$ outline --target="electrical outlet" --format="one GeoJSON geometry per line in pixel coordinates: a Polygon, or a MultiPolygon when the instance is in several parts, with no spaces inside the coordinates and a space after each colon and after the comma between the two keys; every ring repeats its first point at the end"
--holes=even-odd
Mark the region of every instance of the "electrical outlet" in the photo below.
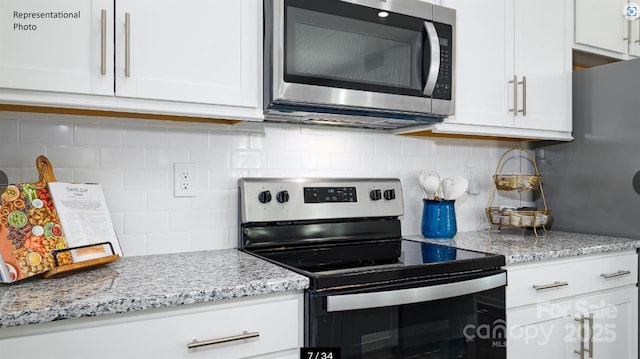
{"type": "Polygon", "coordinates": [[[480,187],[478,179],[476,178],[478,170],[478,168],[474,167],[467,167],[465,170],[465,176],[468,181],[468,186],[467,193],[471,195],[479,195],[480,193],[480,187]]]}
{"type": "Polygon", "coordinates": [[[196,195],[195,181],[196,167],[196,163],[174,163],[174,197],[195,197],[196,195]]]}

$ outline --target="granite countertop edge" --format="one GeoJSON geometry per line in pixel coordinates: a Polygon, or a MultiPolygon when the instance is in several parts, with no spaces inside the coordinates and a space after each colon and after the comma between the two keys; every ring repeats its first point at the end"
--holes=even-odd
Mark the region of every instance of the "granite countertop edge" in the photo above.
{"type": "Polygon", "coordinates": [[[124,257],[113,263],[62,277],[49,279],[32,278],[16,283],[0,285],[0,329],[74,319],[95,317],[165,308],[176,308],[180,306],[271,294],[305,290],[309,285],[309,279],[301,275],[235,249],[216,250],[132,257],[124,257]],[[171,273],[160,268],[162,262],[169,262],[168,268],[175,267],[176,263],[198,263],[197,268],[187,265],[182,270],[171,273]],[[50,293],[49,297],[41,294],[50,293]]]}
{"type": "Polygon", "coordinates": [[[536,235],[530,231],[521,230],[494,231],[480,230],[482,231],[458,232],[453,239],[429,239],[419,235],[406,237],[409,239],[459,248],[469,250],[503,255],[507,266],[517,264],[582,256],[611,253],[636,249],[640,249],[640,240],[631,238],[617,237],[605,235],[557,231],[548,231],[547,235],[536,235]]]}

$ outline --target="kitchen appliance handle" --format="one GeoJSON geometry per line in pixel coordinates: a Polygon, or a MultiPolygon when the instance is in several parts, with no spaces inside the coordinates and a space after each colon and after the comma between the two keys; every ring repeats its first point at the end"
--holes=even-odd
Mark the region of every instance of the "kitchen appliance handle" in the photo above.
{"type": "Polygon", "coordinates": [[[387,291],[353,294],[335,295],[327,296],[327,312],[334,312],[364,309],[400,305],[430,301],[461,296],[484,291],[506,285],[506,274],[505,272],[488,276],[469,280],[438,285],[387,291]]]}
{"type": "Polygon", "coordinates": [[[130,65],[130,40],[131,30],[130,13],[125,13],[125,74],[126,78],[131,76],[130,65]]]}
{"type": "Polygon", "coordinates": [[[102,8],[101,13],[101,68],[101,74],[106,76],[106,47],[107,39],[106,41],[107,25],[107,10],[102,8]]]}
{"type": "Polygon", "coordinates": [[[425,84],[423,91],[423,95],[430,97],[432,96],[436,85],[440,70],[440,46],[438,33],[432,22],[424,22],[424,28],[426,32],[430,48],[430,62],[425,84]]]}
{"type": "Polygon", "coordinates": [[[601,273],[600,276],[605,279],[615,278],[623,276],[630,275],[631,273],[631,271],[625,270],[618,270],[617,272],[613,273],[601,273]]]}
{"type": "Polygon", "coordinates": [[[192,343],[187,344],[187,349],[194,349],[206,346],[209,346],[226,343],[256,338],[260,336],[259,332],[254,332],[250,333],[246,331],[243,334],[221,338],[202,341],[199,341],[195,338],[192,343]]]}

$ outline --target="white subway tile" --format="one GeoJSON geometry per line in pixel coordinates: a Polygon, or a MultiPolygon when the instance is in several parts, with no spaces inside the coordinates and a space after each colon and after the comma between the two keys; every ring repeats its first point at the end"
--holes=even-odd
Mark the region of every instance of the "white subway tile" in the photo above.
{"type": "Polygon", "coordinates": [[[223,249],[235,248],[235,246],[231,246],[229,242],[229,230],[225,229],[214,229],[216,230],[199,231],[191,232],[189,243],[189,250],[198,250],[196,251],[223,249]]]}
{"type": "Polygon", "coordinates": [[[158,254],[171,253],[184,252],[189,250],[189,236],[184,234],[167,232],[169,233],[148,234],[148,250],[149,254],[158,254]]]}
{"type": "Polygon", "coordinates": [[[146,163],[145,167],[152,169],[169,168],[173,169],[174,163],[181,162],[179,163],[189,162],[189,153],[187,149],[146,149],[146,163]]]}
{"type": "Polygon", "coordinates": [[[98,149],[94,147],[66,146],[48,146],[47,157],[55,168],[59,167],[70,168],[98,168],[98,149]]]}
{"type": "Polygon", "coordinates": [[[168,212],[179,211],[193,210],[194,208],[195,197],[174,197],[173,190],[169,191],[148,191],[147,201],[148,211],[166,211],[168,212]]]}
{"type": "Polygon", "coordinates": [[[401,155],[401,142],[399,138],[379,138],[375,140],[375,154],[392,155],[401,155]]]}
{"type": "Polygon", "coordinates": [[[105,197],[110,212],[140,212],[148,210],[147,203],[147,191],[108,191],[104,190],[105,197]]]}
{"type": "Polygon", "coordinates": [[[361,164],[361,156],[357,154],[341,153],[332,153],[331,156],[331,168],[334,170],[358,170],[362,169],[361,164]]]}
{"type": "Polygon", "coordinates": [[[345,141],[346,143],[346,151],[349,153],[374,154],[375,150],[375,139],[368,137],[359,136],[355,136],[347,137],[345,141]]]}
{"type": "Polygon", "coordinates": [[[73,182],[84,183],[100,183],[103,189],[104,190],[115,191],[123,189],[123,171],[120,169],[75,169],[73,175],[73,182]]]}
{"type": "Polygon", "coordinates": [[[316,138],[320,136],[315,136],[308,134],[290,133],[283,142],[283,150],[289,152],[306,152],[321,151],[316,143],[316,138]]]}
{"type": "Polygon", "coordinates": [[[104,147],[99,148],[99,168],[121,168],[125,169],[138,168],[144,168],[146,161],[146,150],[139,148],[126,148],[104,147]]]}
{"type": "Polygon", "coordinates": [[[361,155],[362,169],[371,170],[385,170],[389,169],[389,157],[385,155],[381,155],[377,154],[375,155],[371,154],[361,155]]]}
{"type": "MultiPolygon", "coordinates": [[[[127,169],[123,171],[123,190],[146,190],[148,191],[173,190],[169,183],[169,172],[165,169],[127,169]]],[[[170,178],[173,178],[172,174],[170,178]]]]}
{"type": "Polygon", "coordinates": [[[144,148],[167,148],[169,145],[169,134],[167,129],[160,127],[138,126],[125,126],[123,130],[123,147],[144,148]]]}
{"type": "Polygon", "coordinates": [[[228,132],[210,132],[210,140],[211,148],[221,150],[245,150],[249,149],[249,136],[247,133],[226,131],[228,132]]]}
{"type": "MultiPolygon", "coordinates": [[[[202,150],[197,149],[190,151],[190,161],[198,164],[202,168],[225,169],[229,168],[232,160],[232,154],[228,151],[220,149],[216,149],[202,150]]],[[[262,154],[259,152],[253,152],[257,154],[262,154]]]]}
{"type": "Polygon", "coordinates": [[[170,134],[169,139],[169,148],[190,149],[204,149],[209,148],[210,143],[209,139],[209,135],[208,131],[200,130],[179,128],[174,130],[169,130],[170,134]]]}
{"type": "Polygon", "coordinates": [[[146,255],[148,254],[147,241],[146,235],[120,235],[118,238],[124,256],[135,256],[146,255]]]}
{"type": "Polygon", "coordinates": [[[231,168],[236,169],[263,169],[267,168],[267,153],[260,151],[241,151],[235,152],[235,151],[231,153],[231,168]]]}
{"type": "Polygon", "coordinates": [[[197,230],[205,230],[211,228],[210,214],[206,211],[199,210],[197,211],[174,211],[170,212],[169,220],[170,222],[170,231],[180,231],[187,232],[197,230]]]}
{"type": "Polygon", "coordinates": [[[414,158],[411,156],[389,156],[388,163],[388,170],[397,170],[406,171],[413,170],[413,166],[414,158]]]}
{"type": "Polygon", "coordinates": [[[40,155],[46,155],[46,146],[34,144],[0,144],[0,168],[5,167],[23,167],[21,166],[35,167],[35,160],[40,155]]]}
{"type": "Polygon", "coordinates": [[[105,146],[114,147],[121,147],[123,144],[123,133],[122,126],[117,126],[101,124],[91,124],[81,123],[74,126],[74,143],[78,145],[105,146]]]}
{"type": "Polygon", "coordinates": [[[267,167],[274,169],[296,169],[300,168],[300,153],[284,152],[275,152],[273,153],[267,153],[267,167]]]}
{"type": "Polygon", "coordinates": [[[346,152],[347,145],[346,144],[346,138],[342,136],[315,136],[315,147],[314,151],[322,153],[342,153],[346,152]]]}
{"type": "Polygon", "coordinates": [[[12,119],[2,119],[0,122],[0,143],[5,144],[18,144],[18,120],[12,119]]]}
{"type": "Polygon", "coordinates": [[[71,123],[63,122],[37,121],[21,121],[19,125],[19,140],[20,144],[38,144],[61,145],[73,146],[73,126],[71,123]]]}
{"type": "Polygon", "coordinates": [[[401,155],[425,156],[427,149],[426,141],[422,139],[406,138],[402,138],[401,143],[401,155]]]}
{"type": "Polygon", "coordinates": [[[128,213],[124,216],[123,227],[123,233],[128,235],[133,234],[161,233],[169,231],[169,212],[140,212],[136,213],[128,213]]]}

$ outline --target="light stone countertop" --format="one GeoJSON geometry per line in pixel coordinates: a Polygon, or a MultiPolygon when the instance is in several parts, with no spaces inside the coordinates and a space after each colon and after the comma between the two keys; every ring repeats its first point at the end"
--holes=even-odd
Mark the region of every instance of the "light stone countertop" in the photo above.
{"type": "MultiPolygon", "coordinates": [[[[124,257],[117,261],[103,266],[51,279],[32,278],[11,284],[0,284],[0,328],[50,322],[67,319],[98,316],[222,300],[227,299],[307,289],[309,285],[308,278],[234,249],[178,253],[133,257],[124,257]]],[[[535,237],[533,233],[522,230],[460,232],[452,240],[427,239],[419,235],[405,238],[483,252],[505,255],[507,265],[520,263],[584,255],[615,252],[640,248],[640,240],[605,236],[554,231],[549,231],[546,237],[535,237]]]]}
{"type": "Polygon", "coordinates": [[[407,236],[406,238],[482,252],[505,255],[507,265],[591,254],[601,254],[640,248],[640,240],[589,234],[555,231],[548,231],[546,237],[542,231],[538,231],[539,237],[535,236],[533,232],[522,229],[508,229],[499,231],[495,230],[490,232],[486,230],[473,232],[459,232],[453,239],[427,239],[420,235],[416,236],[407,236]]]}
{"type": "Polygon", "coordinates": [[[48,279],[32,278],[10,284],[0,284],[0,328],[50,322],[74,318],[90,317],[222,300],[227,299],[307,289],[309,282],[308,278],[285,269],[235,249],[177,253],[131,257],[124,257],[113,263],[63,276],[48,279]]]}

